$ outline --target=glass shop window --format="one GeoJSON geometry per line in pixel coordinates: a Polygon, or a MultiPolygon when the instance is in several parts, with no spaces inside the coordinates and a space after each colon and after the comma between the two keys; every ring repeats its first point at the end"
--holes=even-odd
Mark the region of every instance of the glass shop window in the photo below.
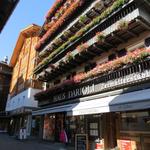
{"type": "Polygon", "coordinates": [[[150,115],[148,111],[143,111],[145,112],[137,112],[127,113],[123,113],[121,116],[121,130],[124,131],[150,131],[150,115]]]}

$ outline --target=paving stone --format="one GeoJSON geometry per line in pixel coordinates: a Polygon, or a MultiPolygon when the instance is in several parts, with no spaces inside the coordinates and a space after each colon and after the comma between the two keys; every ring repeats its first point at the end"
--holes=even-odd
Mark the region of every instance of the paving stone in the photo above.
{"type": "Polygon", "coordinates": [[[51,143],[39,141],[34,139],[35,140],[29,139],[31,140],[23,140],[21,141],[14,138],[16,137],[11,137],[6,134],[4,134],[0,133],[0,150],[74,150],[74,148],[69,148],[65,145],[57,143],[51,143]]]}

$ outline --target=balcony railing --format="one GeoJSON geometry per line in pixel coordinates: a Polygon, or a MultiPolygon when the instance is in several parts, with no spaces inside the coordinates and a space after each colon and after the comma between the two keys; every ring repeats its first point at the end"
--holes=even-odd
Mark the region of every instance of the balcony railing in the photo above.
{"type": "Polygon", "coordinates": [[[133,64],[127,65],[123,67],[113,71],[113,70],[106,73],[102,75],[99,75],[95,77],[87,79],[80,83],[74,83],[65,85],[65,88],[64,86],[57,88],[49,89],[46,91],[41,92],[35,95],[36,100],[38,100],[42,105],[42,101],[47,101],[50,103],[54,103],[63,101],[67,101],[67,100],[94,94],[98,93],[102,93],[108,91],[127,87],[129,88],[130,86],[144,83],[150,80],[150,58],[146,58],[145,60],[137,62],[133,64]]]}
{"type": "Polygon", "coordinates": [[[92,38],[94,33],[103,31],[105,29],[111,25],[115,22],[119,20],[125,16],[128,14],[126,13],[131,13],[135,8],[136,10],[136,6],[133,0],[129,0],[131,1],[122,7],[116,9],[118,10],[111,10],[114,11],[109,14],[107,14],[109,10],[105,10],[106,14],[105,14],[98,16],[99,18],[95,18],[89,26],[89,24],[82,29],[81,29],[83,33],[79,36],[75,35],[75,37],[72,37],[71,40],[70,40],[65,43],[64,43],[62,48],[60,47],[53,52],[40,64],[39,65],[35,70],[34,72],[37,73],[41,72],[44,67],[45,69],[48,65],[48,64],[57,62],[60,58],[59,56],[63,57],[69,51],[70,51],[71,46],[73,48],[78,45],[82,42],[84,42],[88,40],[87,38],[92,38]],[[99,20],[100,19],[100,22],[99,20]]]}
{"type": "MultiPolygon", "coordinates": [[[[86,43],[90,43],[90,50],[87,50],[88,53],[83,53],[79,55],[77,55],[77,62],[83,62],[88,60],[94,57],[98,54],[101,54],[103,51],[108,50],[124,42],[133,37],[137,36],[142,32],[148,29],[149,31],[149,23],[145,18],[145,17],[139,7],[138,9],[134,1],[129,1],[131,2],[127,4],[122,7],[118,10],[113,12],[110,16],[101,21],[100,23],[95,26],[82,36],[78,38],[78,39],[71,43],[59,53],[51,59],[47,59],[42,67],[40,65],[37,67],[35,72],[40,72],[46,68],[47,68],[49,63],[57,64],[58,60],[62,58],[62,60],[66,58],[64,57],[69,50],[70,52],[70,48],[74,49],[74,48],[82,42],[83,42],[87,41],[87,36],[90,40],[93,36],[93,33],[100,31],[106,32],[107,38],[104,43],[96,45],[94,38],[86,43]],[[124,32],[115,32],[119,20],[125,20],[131,22],[137,22],[135,23],[131,23],[132,25],[124,32]]],[[[52,79],[57,76],[62,74],[61,73],[61,69],[63,71],[68,69],[68,63],[64,68],[64,69],[61,67],[60,71],[57,67],[56,73],[55,71],[50,75],[49,76],[48,80],[52,79]]],[[[72,50],[71,50],[74,55],[76,53],[72,50]]],[[[76,62],[76,59],[75,61],[72,62],[76,62]]]]}
{"type": "Polygon", "coordinates": [[[121,29],[117,29],[119,22],[116,23],[104,30],[106,34],[105,35],[105,40],[102,42],[97,41],[95,37],[91,39],[86,43],[89,46],[85,50],[80,52],[76,49],[70,53],[71,57],[68,62],[67,60],[66,62],[68,56],[63,57],[63,58],[53,65],[56,67],[52,69],[50,69],[51,67],[42,72],[41,80],[48,81],[49,81],[58,77],[61,75],[70,71],[81,64],[86,62],[90,60],[104,52],[111,49],[112,48],[117,47],[117,45],[124,43],[130,39],[136,37],[141,33],[145,31],[150,29],[150,25],[144,22],[146,21],[140,16],[139,17],[139,12],[137,9],[132,12],[132,13],[129,14],[121,20],[119,21],[128,20],[129,22],[129,24],[127,28],[125,29],[119,30],[121,29]],[[65,63],[60,63],[60,62],[64,62],[65,63]]]}

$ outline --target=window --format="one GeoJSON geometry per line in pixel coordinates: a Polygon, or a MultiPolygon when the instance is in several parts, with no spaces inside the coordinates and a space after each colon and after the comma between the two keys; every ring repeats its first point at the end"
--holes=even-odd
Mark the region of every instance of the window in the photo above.
{"type": "Polygon", "coordinates": [[[96,65],[95,61],[94,63],[91,63],[85,66],[85,72],[87,72],[94,68],[96,65]]]}
{"type": "Polygon", "coordinates": [[[54,85],[61,83],[60,82],[60,80],[56,80],[54,83],[54,85]]]}
{"type": "Polygon", "coordinates": [[[71,77],[71,76],[70,73],[66,78],[68,81],[71,77]]]}
{"type": "Polygon", "coordinates": [[[144,43],[146,47],[150,47],[150,37],[149,37],[145,39],[145,43],[144,43]]]}
{"type": "Polygon", "coordinates": [[[73,72],[67,76],[66,79],[68,80],[73,78],[76,74],[76,72],[73,72]]]}
{"type": "Polygon", "coordinates": [[[116,59],[116,54],[112,54],[108,56],[108,60],[111,61],[115,59],[116,59]]]}
{"type": "Polygon", "coordinates": [[[72,72],[71,76],[74,77],[76,74],[76,72],[72,72]]]}
{"type": "Polygon", "coordinates": [[[127,54],[127,50],[126,49],[122,49],[118,51],[117,54],[118,57],[122,57],[126,55],[127,54]]]}

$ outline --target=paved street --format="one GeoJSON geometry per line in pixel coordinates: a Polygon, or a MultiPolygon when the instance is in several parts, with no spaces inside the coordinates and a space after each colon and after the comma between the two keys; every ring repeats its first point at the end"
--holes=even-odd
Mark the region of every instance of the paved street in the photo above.
{"type": "Polygon", "coordinates": [[[14,137],[9,137],[8,135],[4,134],[0,134],[0,150],[72,150],[69,148],[67,148],[63,145],[56,143],[51,143],[33,140],[21,141],[14,139],[14,137]]]}

